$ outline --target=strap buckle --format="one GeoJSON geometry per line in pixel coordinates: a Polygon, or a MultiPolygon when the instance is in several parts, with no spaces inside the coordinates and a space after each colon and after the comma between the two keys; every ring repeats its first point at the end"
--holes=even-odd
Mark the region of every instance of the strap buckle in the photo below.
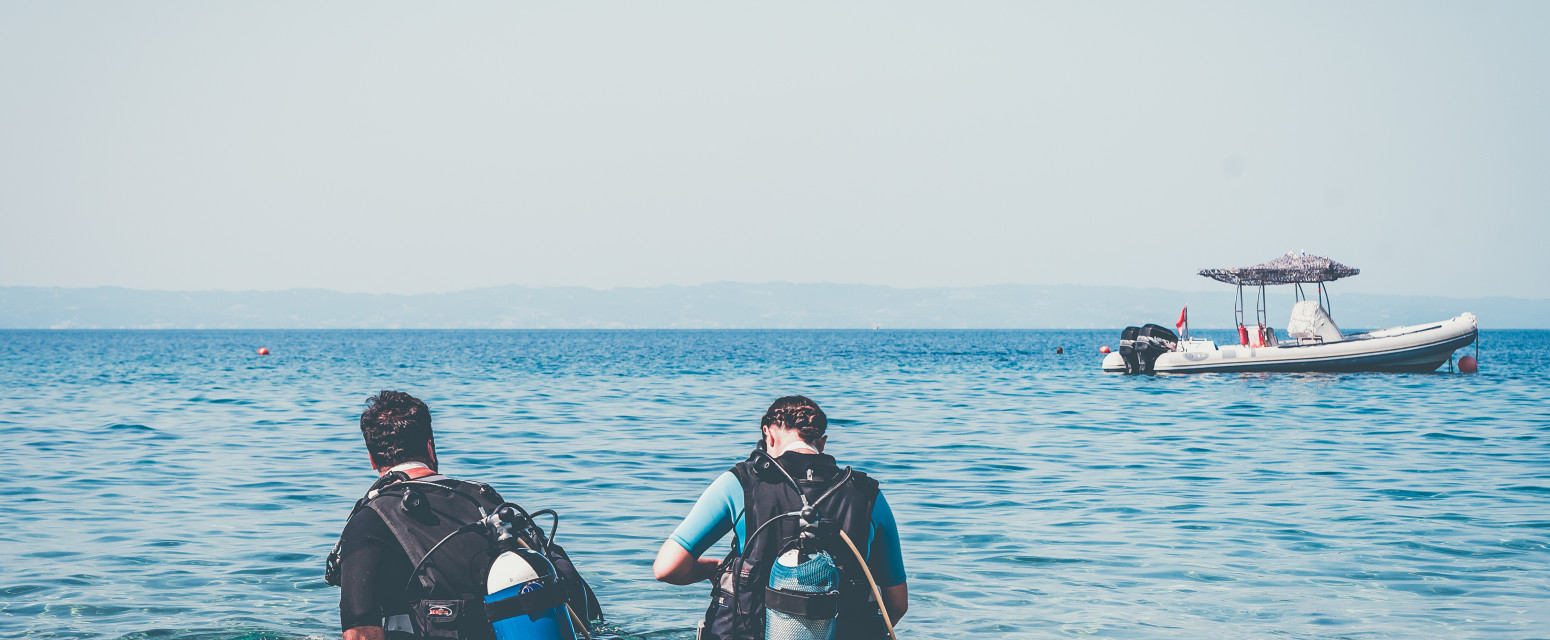
{"type": "Polygon", "coordinates": [[[808,619],[831,619],[837,617],[841,594],[838,590],[822,593],[799,592],[766,587],[764,603],[765,608],[808,619]]]}

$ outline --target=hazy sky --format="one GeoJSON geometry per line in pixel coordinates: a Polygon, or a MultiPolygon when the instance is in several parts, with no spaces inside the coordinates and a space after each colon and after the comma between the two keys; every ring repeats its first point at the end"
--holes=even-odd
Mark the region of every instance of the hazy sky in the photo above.
{"type": "Polygon", "coordinates": [[[1295,249],[1326,255],[1365,271],[1335,290],[1550,298],[1550,2],[1107,3],[959,2],[392,3],[6,2],[0,7],[0,285],[119,286],[167,289],[270,289],[304,287],[405,294],[507,284],[610,287],[736,281],[844,282],[905,286],[1066,283],[1210,288],[1196,268],[1253,264],[1295,249]]]}

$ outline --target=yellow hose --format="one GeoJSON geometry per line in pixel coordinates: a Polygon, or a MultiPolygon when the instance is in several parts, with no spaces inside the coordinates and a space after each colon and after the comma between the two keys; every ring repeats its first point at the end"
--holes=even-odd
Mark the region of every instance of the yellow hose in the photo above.
{"type": "Polygon", "coordinates": [[[842,528],[839,532],[841,538],[852,551],[858,561],[869,584],[872,592],[877,602],[891,640],[898,640],[879,589],[867,565],[865,558],[842,528]]]}
{"type": "Polygon", "coordinates": [[[576,627],[582,634],[586,640],[591,640],[591,636],[587,629],[586,625],[573,610],[568,603],[565,605],[567,611],[574,622],[576,627]]]}

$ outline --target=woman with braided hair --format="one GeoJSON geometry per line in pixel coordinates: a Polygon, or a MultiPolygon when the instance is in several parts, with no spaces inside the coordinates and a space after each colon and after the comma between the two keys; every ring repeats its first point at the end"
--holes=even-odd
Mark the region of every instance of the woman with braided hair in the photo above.
{"type": "Polygon", "coordinates": [[[830,551],[843,577],[839,582],[837,639],[886,638],[889,629],[907,610],[907,587],[896,522],[875,480],[860,472],[838,466],[833,457],[825,454],[827,417],[817,403],[803,396],[787,396],[774,401],[761,420],[761,440],[753,453],[713,482],[658,552],[653,570],[658,581],[683,585],[712,580],[712,601],[698,635],[701,640],[763,640],[765,629],[765,584],[783,543],[801,534],[799,519],[785,516],[810,508],[821,539],[853,541],[853,548],[830,551]],[[734,533],[730,553],[722,560],[700,557],[728,532],[734,533]]]}

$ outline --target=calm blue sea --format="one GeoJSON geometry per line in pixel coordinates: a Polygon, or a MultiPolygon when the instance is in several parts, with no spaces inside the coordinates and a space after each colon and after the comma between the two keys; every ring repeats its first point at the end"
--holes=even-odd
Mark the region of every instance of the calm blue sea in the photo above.
{"type": "Polygon", "coordinates": [[[1311,638],[1550,638],[1550,332],[1484,331],[1479,374],[1412,374],[1120,376],[1098,372],[1098,345],[1116,343],[1114,331],[127,331],[54,332],[0,331],[0,464],[0,635],[46,638],[337,638],[337,591],[321,582],[322,562],[353,502],[373,479],[356,426],[364,397],[385,387],[408,390],[430,403],[445,473],[490,482],[530,509],[552,507],[564,514],[558,535],[598,590],[616,636],[688,639],[707,602],[707,586],[674,587],[651,580],[652,555],[705,486],[753,446],[762,409],[776,396],[800,392],[819,400],[832,418],[830,453],[880,478],[903,531],[912,604],[900,637],[1311,638]]]}

